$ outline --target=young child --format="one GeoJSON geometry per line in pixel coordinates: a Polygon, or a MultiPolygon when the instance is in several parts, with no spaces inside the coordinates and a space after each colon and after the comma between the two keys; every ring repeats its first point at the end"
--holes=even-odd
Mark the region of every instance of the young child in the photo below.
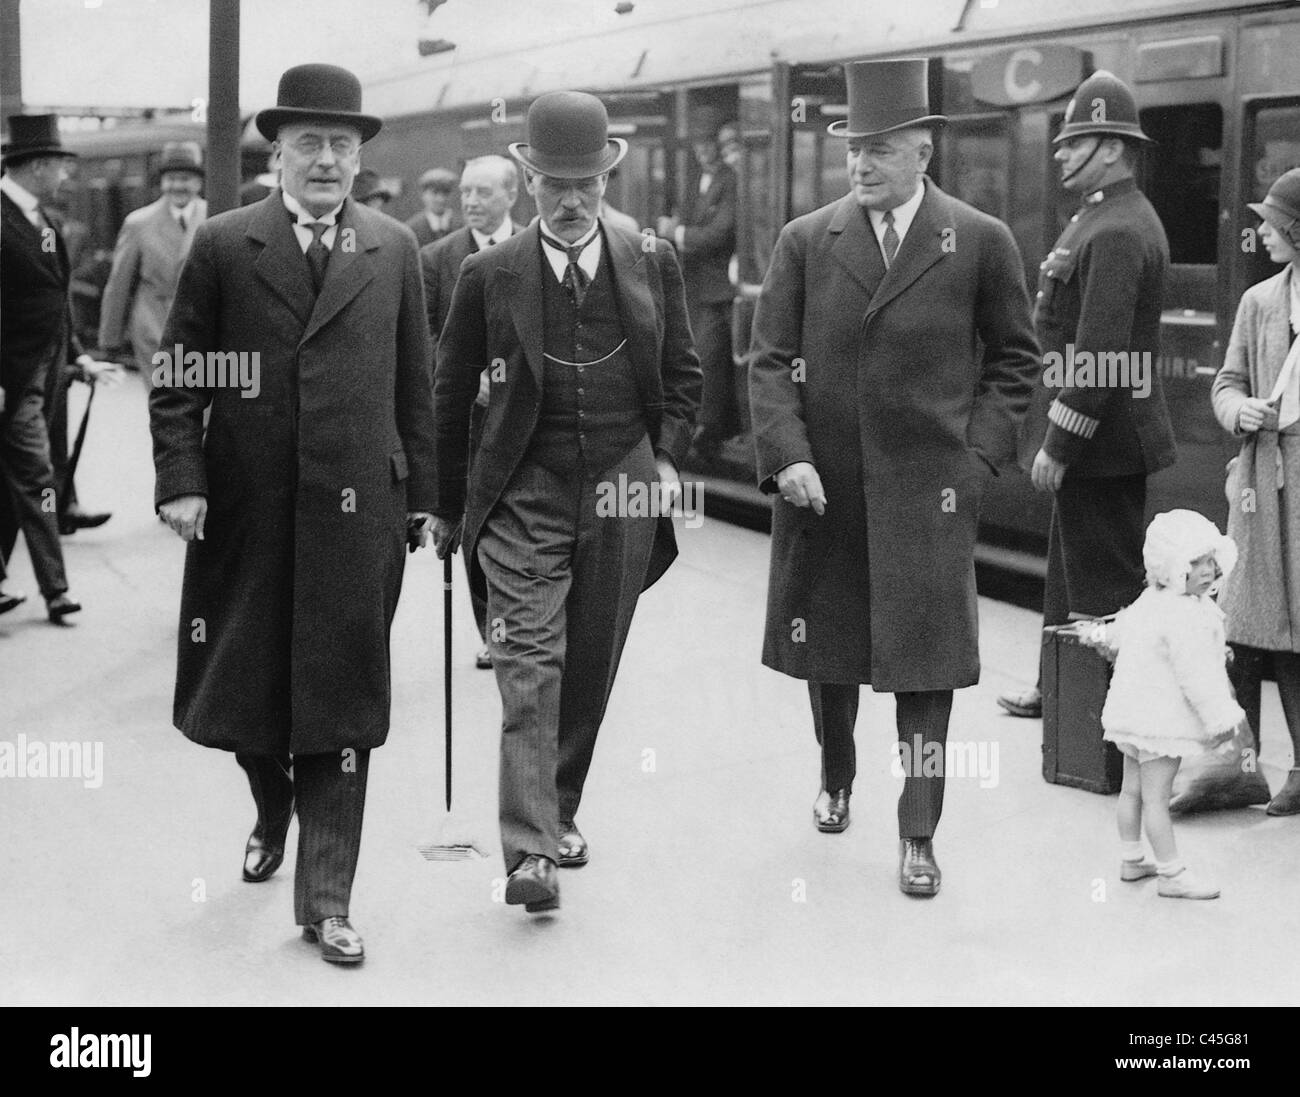
{"type": "Polygon", "coordinates": [[[1134,881],[1158,874],[1158,894],[1172,898],[1214,899],[1220,890],[1186,869],[1177,851],[1169,810],[1172,785],[1181,761],[1227,742],[1245,715],[1233,696],[1226,671],[1223,615],[1211,596],[1236,562],[1237,546],[1202,515],[1184,509],[1157,514],[1148,528],[1143,552],[1148,588],[1107,628],[1106,643],[1117,652],[1114,674],[1101,717],[1105,739],[1115,743],[1124,755],[1123,781],[1118,806],[1118,828],[1122,846],[1121,880],[1134,881]],[[1140,836],[1143,824],[1156,861],[1145,859],[1140,836]]]}

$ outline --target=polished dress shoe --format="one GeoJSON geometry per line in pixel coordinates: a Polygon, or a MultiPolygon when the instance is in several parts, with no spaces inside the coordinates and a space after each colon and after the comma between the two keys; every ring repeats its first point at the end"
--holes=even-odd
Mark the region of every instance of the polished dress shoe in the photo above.
{"type": "Polygon", "coordinates": [[[900,842],[899,882],[902,893],[914,896],[931,897],[938,893],[942,875],[934,858],[932,838],[902,838],[900,842]]]}
{"type": "Polygon", "coordinates": [[[529,854],[508,877],[504,902],[513,905],[523,904],[527,912],[536,913],[558,909],[560,904],[556,862],[541,855],[529,854]]]}
{"type": "Polygon", "coordinates": [[[6,613],[14,609],[26,601],[26,595],[0,591],[0,614],[6,613]]]}
{"type": "Polygon", "coordinates": [[[1002,695],[997,698],[998,705],[1013,716],[1028,718],[1042,718],[1042,695],[1039,689],[1033,688],[1014,694],[1002,695]]]}
{"type": "Polygon", "coordinates": [[[95,528],[104,524],[111,518],[111,513],[88,513],[75,506],[59,516],[59,530],[61,534],[68,535],[75,533],[78,529],[89,528],[95,528]]]}
{"type": "Polygon", "coordinates": [[[291,800],[287,813],[281,819],[276,819],[272,824],[264,825],[260,817],[246,844],[243,878],[246,882],[265,882],[283,863],[288,830],[293,814],[294,806],[291,800]]]}
{"type": "Polygon", "coordinates": [[[488,646],[483,646],[477,653],[475,659],[475,665],[477,669],[492,669],[493,665],[490,649],[488,646]]]}
{"type": "Polygon", "coordinates": [[[814,818],[817,829],[824,833],[840,833],[847,829],[850,821],[849,808],[850,790],[845,788],[830,792],[822,789],[814,805],[814,818]]]}
{"type": "Polygon", "coordinates": [[[561,836],[559,840],[558,857],[558,867],[581,867],[589,862],[589,850],[587,842],[572,819],[560,823],[561,836]]]}
{"type": "Polygon", "coordinates": [[[64,618],[81,610],[82,606],[73,600],[65,593],[47,600],[47,610],[50,621],[57,624],[61,624],[64,618]]]}
{"type": "Polygon", "coordinates": [[[322,959],[329,963],[344,964],[360,963],[364,958],[363,940],[351,925],[346,916],[332,916],[303,927],[303,938],[319,944],[322,959]]]}
{"type": "Polygon", "coordinates": [[[1271,816],[1284,816],[1300,814],[1300,768],[1292,768],[1289,773],[1284,785],[1268,804],[1266,810],[1267,814],[1271,816]]]}

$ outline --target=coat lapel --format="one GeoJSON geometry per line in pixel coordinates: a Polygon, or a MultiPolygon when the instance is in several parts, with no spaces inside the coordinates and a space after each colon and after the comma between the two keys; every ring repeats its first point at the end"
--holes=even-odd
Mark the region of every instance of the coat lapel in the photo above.
{"type": "Polygon", "coordinates": [[[312,314],[312,289],[309,270],[279,190],[275,189],[261,204],[245,235],[265,245],[254,265],[256,276],[289,307],[302,325],[306,326],[312,314]]]}
{"type": "Polygon", "coordinates": [[[628,343],[629,355],[637,375],[644,381],[658,376],[658,337],[655,324],[656,313],[653,296],[649,285],[646,253],[622,233],[605,230],[605,253],[603,257],[611,262],[611,278],[615,285],[617,306],[628,343]]]}
{"type": "Polygon", "coordinates": [[[842,199],[832,218],[828,231],[835,237],[830,248],[832,256],[863,289],[869,300],[885,275],[884,261],[877,241],[870,227],[867,217],[851,194],[842,199]]]}
{"type": "Polygon", "coordinates": [[[926,193],[893,262],[874,293],[867,312],[868,319],[911,285],[928,269],[945,256],[944,245],[947,239],[955,239],[955,233],[945,196],[927,178],[925,182],[926,193]]]}
{"type": "Polygon", "coordinates": [[[334,243],[326,269],[326,275],[303,337],[304,342],[309,339],[360,293],[375,276],[374,265],[369,253],[379,249],[380,242],[365,221],[357,216],[358,207],[350,197],[344,203],[334,243]]]}
{"type": "Polygon", "coordinates": [[[512,266],[499,268],[498,273],[503,289],[509,284],[509,308],[520,344],[524,351],[538,391],[542,391],[544,334],[543,329],[540,243],[538,239],[540,231],[534,223],[523,232],[524,239],[512,266]]]}

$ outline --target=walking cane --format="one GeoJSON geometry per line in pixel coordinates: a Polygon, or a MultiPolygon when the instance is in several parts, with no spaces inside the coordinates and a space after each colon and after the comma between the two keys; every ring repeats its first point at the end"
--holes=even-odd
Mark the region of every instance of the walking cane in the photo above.
{"type": "Polygon", "coordinates": [[[452,796],[453,735],[452,706],[452,585],[453,566],[452,554],[448,553],[443,560],[444,653],[444,716],[445,738],[445,804],[447,812],[451,812],[452,796]]]}
{"type": "Polygon", "coordinates": [[[81,455],[97,385],[92,382],[90,386],[89,397],[78,429],[73,448],[58,495],[63,504],[60,508],[60,515],[63,512],[81,455]]]}

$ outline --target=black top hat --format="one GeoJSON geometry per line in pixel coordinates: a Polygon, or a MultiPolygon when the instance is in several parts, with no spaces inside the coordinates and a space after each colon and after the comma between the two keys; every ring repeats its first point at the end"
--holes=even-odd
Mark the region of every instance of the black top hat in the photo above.
{"type": "Polygon", "coordinates": [[[315,63],[296,66],[286,71],[279,81],[276,107],[262,110],[256,115],[255,124],[266,140],[275,141],[280,127],[286,123],[322,120],[349,124],[359,129],[363,143],[376,135],[382,127],[382,119],[361,112],[361,86],[356,76],[347,70],[333,65],[315,63]]]}
{"type": "Polygon", "coordinates": [[[164,174],[170,172],[186,172],[205,177],[200,146],[197,142],[168,142],[163,145],[162,158],[156,170],[156,174],[159,178],[164,174]]]}
{"type": "Polygon", "coordinates": [[[1300,246],[1300,168],[1293,168],[1280,176],[1274,181],[1262,203],[1247,203],[1248,207],[1278,231],[1294,246],[1300,246]]]}
{"type": "Polygon", "coordinates": [[[0,154],[5,165],[16,165],[26,160],[41,156],[54,156],[76,157],[76,153],[62,147],[58,126],[58,116],[54,114],[37,115],[11,115],[8,120],[11,139],[0,148],[0,154]]]}
{"type": "Polygon", "coordinates": [[[895,60],[851,62],[845,66],[849,111],[847,120],[838,120],[827,126],[830,134],[850,138],[864,138],[911,127],[943,125],[947,117],[929,113],[928,84],[928,58],[904,58],[895,60]]]}
{"type": "Polygon", "coordinates": [[[542,175],[562,179],[584,179],[610,171],[626,154],[628,147],[626,140],[608,137],[608,116],[604,104],[595,96],[583,92],[557,91],[539,96],[530,106],[527,117],[527,133],[530,143],[511,143],[509,152],[527,168],[542,175]]]}
{"type": "Polygon", "coordinates": [[[1081,83],[1067,106],[1062,129],[1053,140],[1054,145],[1076,137],[1092,135],[1118,136],[1146,143],[1155,143],[1141,130],[1135,97],[1126,84],[1109,71],[1098,70],[1081,83]]]}

